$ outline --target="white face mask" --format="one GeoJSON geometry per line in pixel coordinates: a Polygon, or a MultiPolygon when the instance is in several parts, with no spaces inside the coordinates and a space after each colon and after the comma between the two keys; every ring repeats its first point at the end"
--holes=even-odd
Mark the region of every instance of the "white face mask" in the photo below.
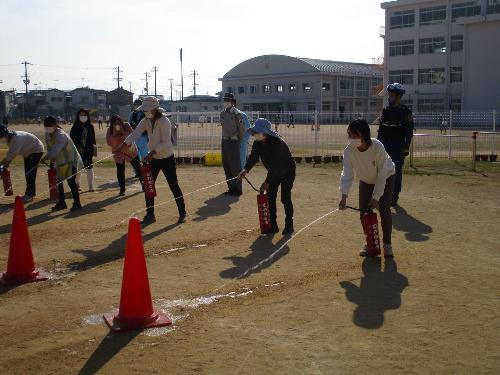
{"type": "Polygon", "coordinates": [[[224,102],[224,108],[226,109],[230,109],[232,107],[232,103],[230,102],[224,102]]]}
{"type": "Polygon", "coordinates": [[[88,116],[79,116],[79,119],[81,123],[86,123],[88,120],[88,116]]]}
{"type": "Polygon", "coordinates": [[[44,129],[46,134],[52,134],[54,133],[56,128],[54,127],[45,127],[45,129],[44,129]]]}
{"type": "Polygon", "coordinates": [[[145,111],[147,112],[144,112],[145,117],[149,119],[152,119],[154,116],[153,112],[149,111],[145,111]]]}
{"type": "Polygon", "coordinates": [[[262,133],[256,133],[254,136],[256,141],[263,141],[265,139],[265,135],[262,133]]]}
{"type": "Polygon", "coordinates": [[[358,147],[362,145],[362,143],[361,139],[353,139],[349,138],[349,144],[355,147],[358,147]]]}
{"type": "Polygon", "coordinates": [[[116,131],[120,131],[121,130],[121,126],[119,125],[115,125],[114,128],[116,131]]]}

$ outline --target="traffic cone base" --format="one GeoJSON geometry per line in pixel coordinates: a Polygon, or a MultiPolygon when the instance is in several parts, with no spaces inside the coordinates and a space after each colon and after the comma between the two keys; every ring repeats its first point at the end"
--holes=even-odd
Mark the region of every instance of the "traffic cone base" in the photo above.
{"type": "Polygon", "coordinates": [[[111,330],[117,332],[121,332],[133,330],[138,330],[150,328],[168,326],[172,324],[172,321],[168,315],[160,311],[154,311],[152,316],[147,318],[134,319],[122,318],[119,315],[118,310],[110,313],[103,315],[104,320],[111,330]]]}
{"type": "Polygon", "coordinates": [[[41,269],[37,269],[30,274],[20,275],[11,275],[7,273],[3,273],[0,279],[0,284],[5,285],[12,285],[37,282],[49,280],[49,274],[41,269]]]}

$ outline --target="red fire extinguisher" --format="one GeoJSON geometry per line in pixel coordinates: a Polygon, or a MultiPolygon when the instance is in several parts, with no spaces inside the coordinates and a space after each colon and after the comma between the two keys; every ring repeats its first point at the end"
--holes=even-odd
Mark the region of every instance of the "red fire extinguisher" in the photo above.
{"type": "Polygon", "coordinates": [[[362,212],[362,223],[366,239],[367,252],[370,257],[375,257],[381,254],[381,249],[378,224],[378,219],[377,215],[374,211],[370,209],[366,210],[362,210],[352,207],[347,206],[347,208],[362,212]]]}
{"type": "Polygon", "coordinates": [[[141,167],[141,174],[143,182],[143,187],[145,194],[147,198],[154,198],[156,195],[155,184],[151,167],[152,166],[148,163],[144,163],[141,167]]]}
{"type": "Polygon", "coordinates": [[[9,170],[3,167],[0,169],[0,173],[2,178],[5,196],[12,196],[13,194],[12,184],[9,170]]]}
{"type": "Polygon", "coordinates": [[[50,166],[47,172],[48,176],[48,181],[50,192],[50,198],[54,199],[58,199],[59,195],[57,183],[58,183],[57,178],[57,170],[54,166],[50,166]]]}
{"type": "Polygon", "coordinates": [[[271,224],[270,215],[268,195],[266,191],[256,189],[250,181],[245,177],[245,179],[250,185],[254,190],[260,192],[257,196],[257,201],[259,220],[260,227],[262,235],[268,233],[271,228],[271,224]]]}

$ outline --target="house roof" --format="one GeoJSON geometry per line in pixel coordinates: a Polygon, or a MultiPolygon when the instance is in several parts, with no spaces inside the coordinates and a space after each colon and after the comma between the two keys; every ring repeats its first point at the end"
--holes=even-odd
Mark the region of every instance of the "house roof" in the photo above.
{"type": "Polygon", "coordinates": [[[326,60],[303,58],[298,58],[319,71],[324,73],[328,73],[346,75],[382,75],[382,70],[377,65],[371,64],[348,62],[326,60]]]}

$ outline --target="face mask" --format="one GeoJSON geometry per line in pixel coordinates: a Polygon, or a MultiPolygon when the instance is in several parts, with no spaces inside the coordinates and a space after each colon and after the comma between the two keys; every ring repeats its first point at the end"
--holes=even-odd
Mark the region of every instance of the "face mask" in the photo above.
{"type": "Polygon", "coordinates": [[[265,139],[265,135],[262,133],[256,133],[254,136],[256,141],[263,141],[265,139]]]}
{"type": "Polygon", "coordinates": [[[224,108],[226,109],[230,109],[232,107],[232,103],[230,102],[224,102],[224,108]]]}
{"type": "Polygon", "coordinates": [[[81,123],[86,123],[88,120],[88,116],[79,116],[79,119],[81,123]]]}
{"type": "Polygon", "coordinates": [[[151,111],[148,111],[144,112],[145,117],[149,119],[151,119],[155,116],[154,115],[151,111]]]}
{"type": "Polygon", "coordinates": [[[362,142],[361,139],[353,139],[349,138],[349,144],[355,147],[357,147],[361,146],[362,142]]]}
{"type": "Polygon", "coordinates": [[[116,131],[121,131],[121,126],[119,125],[115,125],[114,127],[116,131]]]}
{"type": "Polygon", "coordinates": [[[45,127],[45,133],[48,134],[53,134],[55,131],[55,127],[45,127]]]}

